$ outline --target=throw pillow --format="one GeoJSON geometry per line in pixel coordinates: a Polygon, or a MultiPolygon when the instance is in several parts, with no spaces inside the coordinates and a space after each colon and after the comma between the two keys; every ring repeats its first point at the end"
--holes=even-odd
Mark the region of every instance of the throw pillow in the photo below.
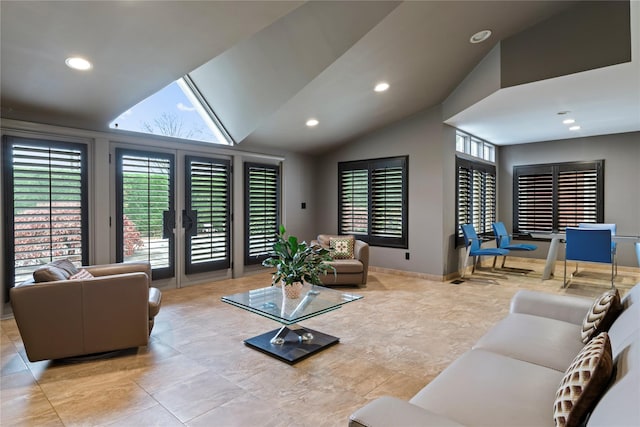
{"type": "Polygon", "coordinates": [[[613,363],[609,338],[607,332],[602,332],[592,339],[577,355],[565,373],[557,392],[554,404],[554,419],[556,427],[571,427],[581,425],[593,408],[606,389],[613,371],[613,363]]]}
{"type": "Polygon", "coordinates": [[[332,250],[332,255],[334,259],[354,259],[354,245],[355,239],[352,237],[336,237],[334,238],[330,238],[330,247],[333,251],[332,250]]]}
{"type": "Polygon", "coordinates": [[[611,289],[603,294],[595,300],[591,308],[587,313],[583,321],[581,334],[582,342],[586,343],[594,336],[603,331],[608,331],[610,327],[622,310],[622,306],[620,296],[617,289],[611,289]]]}
{"type": "Polygon", "coordinates": [[[84,269],[80,269],[77,273],[69,277],[70,280],[83,280],[90,279],[94,277],[90,272],[84,269]]]}
{"type": "Polygon", "coordinates": [[[35,282],[47,282],[52,281],[67,280],[71,275],[75,274],[79,271],[69,259],[61,259],[50,262],[34,271],[33,276],[35,282]]]}

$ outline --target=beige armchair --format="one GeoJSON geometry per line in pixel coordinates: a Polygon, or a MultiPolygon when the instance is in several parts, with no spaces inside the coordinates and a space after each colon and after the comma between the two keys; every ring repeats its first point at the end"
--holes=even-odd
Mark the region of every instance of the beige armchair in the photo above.
{"type": "MultiPolygon", "coordinates": [[[[335,259],[328,263],[335,268],[336,274],[329,272],[321,277],[323,284],[328,286],[333,285],[351,285],[366,286],[368,273],[369,257],[369,245],[365,242],[355,239],[354,244],[354,259],[335,259]]],[[[330,248],[330,238],[345,237],[336,235],[320,234],[314,242],[319,244],[324,247],[330,248]]]]}
{"type": "Polygon", "coordinates": [[[95,277],[84,279],[69,279],[70,272],[57,268],[54,262],[33,274],[37,281],[30,280],[10,289],[10,299],[15,319],[29,360],[36,361],[86,355],[147,345],[150,332],[161,305],[161,292],[156,288],[151,287],[151,268],[149,263],[130,263],[99,265],[82,267],[95,277]]]}

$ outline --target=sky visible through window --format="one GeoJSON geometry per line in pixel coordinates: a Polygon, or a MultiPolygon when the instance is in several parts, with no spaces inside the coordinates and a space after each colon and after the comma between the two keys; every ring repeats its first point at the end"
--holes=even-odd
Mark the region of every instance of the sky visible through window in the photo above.
{"type": "Polygon", "coordinates": [[[179,79],[142,101],[123,113],[110,124],[110,128],[193,140],[224,144],[229,144],[211,118],[183,82],[179,79]]]}

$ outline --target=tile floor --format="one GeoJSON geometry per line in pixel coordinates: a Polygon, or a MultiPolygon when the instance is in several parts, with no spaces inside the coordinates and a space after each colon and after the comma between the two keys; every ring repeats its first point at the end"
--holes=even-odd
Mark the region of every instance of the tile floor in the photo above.
{"type": "MultiPolygon", "coordinates": [[[[0,425],[5,426],[153,426],[346,426],[349,414],[372,399],[387,394],[407,400],[468,348],[508,311],[509,300],[517,290],[527,288],[548,292],[595,296],[607,288],[606,284],[576,283],[568,289],[561,289],[561,279],[541,281],[538,272],[527,275],[478,273],[480,278],[497,278],[495,282],[467,281],[458,285],[372,271],[367,288],[353,291],[365,295],[363,300],[348,304],[340,309],[303,322],[305,326],[340,337],[341,343],[292,366],[244,346],[242,340],[278,327],[274,322],[221,302],[220,296],[265,286],[269,281],[268,273],[163,292],[163,305],[147,347],[125,352],[117,357],[80,363],[28,362],[15,322],[12,318],[1,321],[1,388],[0,425]]],[[[616,283],[622,292],[640,280],[639,269],[621,269],[616,283]]],[[[534,264],[532,268],[542,271],[542,264],[534,264]]]]}

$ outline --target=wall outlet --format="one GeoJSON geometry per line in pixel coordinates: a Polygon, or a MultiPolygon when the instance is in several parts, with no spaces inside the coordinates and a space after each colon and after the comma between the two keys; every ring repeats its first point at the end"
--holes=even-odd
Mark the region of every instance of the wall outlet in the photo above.
{"type": "Polygon", "coordinates": [[[306,202],[302,202],[301,205],[301,209],[306,209],[306,202]]]}
{"type": "Polygon", "coordinates": [[[407,252],[405,254],[405,259],[408,260],[410,259],[410,254],[411,253],[407,252]]]}

